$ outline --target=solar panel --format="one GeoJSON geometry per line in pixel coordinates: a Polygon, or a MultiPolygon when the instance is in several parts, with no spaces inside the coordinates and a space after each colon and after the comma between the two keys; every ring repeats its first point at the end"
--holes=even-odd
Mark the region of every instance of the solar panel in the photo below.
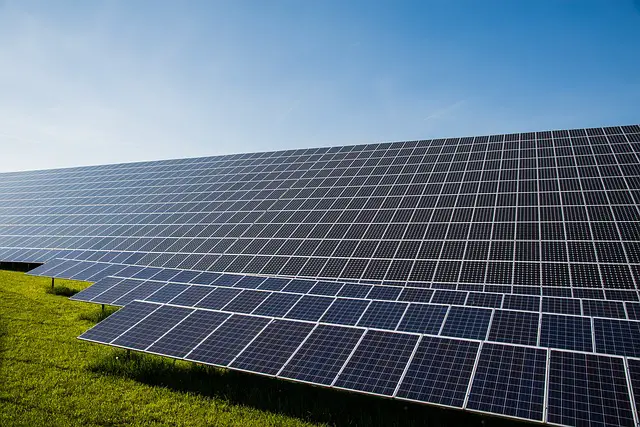
{"type": "Polygon", "coordinates": [[[478,342],[424,336],[421,340],[416,352],[398,389],[396,396],[410,400],[462,408],[467,392],[479,346],[478,342]]]}
{"type": "Polygon", "coordinates": [[[280,320],[276,320],[268,325],[240,354],[231,365],[232,367],[247,371],[271,375],[276,375],[293,353],[309,334],[313,328],[313,324],[280,320]]]}
{"type": "Polygon", "coordinates": [[[29,274],[96,282],[71,299],[125,307],[82,335],[83,339],[294,380],[530,420],[564,424],[621,425],[638,420],[636,408],[640,312],[640,125],[327,148],[0,174],[0,260],[45,263],[29,274]]]}
{"type": "Polygon", "coordinates": [[[319,325],[310,335],[279,375],[284,378],[330,386],[365,331],[361,329],[324,325],[319,325]]]}
{"type": "Polygon", "coordinates": [[[361,391],[379,395],[392,396],[400,380],[406,365],[418,341],[419,337],[415,335],[369,330],[364,336],[357,348],[343,368],[342,372],[337,377],[334,386],[351,390],[361,391]]]}
{"type": "Polygon", "coordinates": [[[487,343],[483,345],[471,388],[467,408],[476,410],[533,420],[542,421],[543,417],[547,351],[540,349],[487,343]]]}
{"type": "Polygon", "coordinates": [[[624,366],[622,359],[591,354],[551,351],[549,377],[548,422],[567,425],[608,425],[631,426],[635,425],[634,418],[630,402],[624,366]]]}

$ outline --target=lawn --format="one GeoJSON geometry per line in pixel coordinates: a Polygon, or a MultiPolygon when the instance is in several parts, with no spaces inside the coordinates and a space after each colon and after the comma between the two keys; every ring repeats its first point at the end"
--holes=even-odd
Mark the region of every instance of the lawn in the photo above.
{"type": "MultiPolygon", "coordinates": [[[[466,413],[331,390],[230,371],[160,357],[124,351],[75,339],[102,317],[100,306],[70,301],[67,297],[85,287],[87,283],[57,280],[54,292],[50,289],[50,279],[27,276],[23,273],[0,270],[0,426],[97,426],[126,425],[260,426],[361,425],[389,426],[456,425],[507,425],[508,421],[466,413]]],[[[106,315],[114,310],[107,307],[106,315]]]]}

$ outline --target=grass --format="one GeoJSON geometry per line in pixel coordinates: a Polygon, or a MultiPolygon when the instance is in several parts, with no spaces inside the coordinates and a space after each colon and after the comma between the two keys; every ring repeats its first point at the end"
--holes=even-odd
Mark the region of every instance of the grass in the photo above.
{"type": "Polygon", "coordinates": [[[342,426],[507,425],[511,422],[500,419],[332,390],[199,365],[146,354],[132,353],[105,346],[79,341],[76,337],[116,309],[107,308],[103,314],[99,306],[71,301],[64,297],[82,289],[87,283],[56,280],[56,287],[51,291],[49,279],[28,276],[22,273],[0,270],[0,426],[120,426],[127,425],[150,426],[309,426],[313,425],[342,426]]]}

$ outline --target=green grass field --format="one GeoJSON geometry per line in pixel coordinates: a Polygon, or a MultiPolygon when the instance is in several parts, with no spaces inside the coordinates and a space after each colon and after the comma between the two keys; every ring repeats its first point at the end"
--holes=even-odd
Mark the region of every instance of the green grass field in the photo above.
{"type": "Polygon", "coordinates": [[[456,411],[452,411],[298,384],[137,353],[131,353],[105,346],[80,341],[75,339],[102,317],[100,306],[70,301],[66,298],[89,284],[57,279],[54,293],[50,288],[50,279],[33,277],[17,272],[0,270],[0,426],[110,426],[115,425],[274,426],[333,425],[341,426],[508,425],[509,421],[456,411]]]}

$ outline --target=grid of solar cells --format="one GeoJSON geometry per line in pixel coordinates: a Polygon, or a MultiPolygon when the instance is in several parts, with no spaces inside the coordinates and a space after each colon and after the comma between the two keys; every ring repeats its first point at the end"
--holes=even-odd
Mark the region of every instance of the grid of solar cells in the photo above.
{"type": "Polygon", "coordinates": [[[580,425],[603,426],[615,425],[620,426],[631,426],[635,425],[627,384],[623,360],[619,358],[580,353],[552,351],[550,359],[549,372],[548,422],[567,425],[580,425]]]}
{"type": "Polygon", "coordinates": [[[112,344],[128,348],[140,350],[144,350],[176,325],[187,316],[193,312],[193,310],[179,307],[167,306],[162,306],[137,324],[114,340],[112,344]]]}
{"type": "Polygon", "coordinates": [[[271,375],[276,375],[298,347],[305,339],[309,334],[313,328],[313,324],[280,320],[276,320],[268,325],[262,332],[235,360],[231,365],[234,368],[271,375]]]}
{"type": "Polygon", "coordinates": [[[485,343],[481,350],[470,393],[467,407],[471,409],[539,421],[543,420],[547,351],[540,349],[497,344],[485,343]]]}
{"type": "MultiPolygon", "coordinates": [[[[509,343],[516,353],[533,350],[518,344],[637,357],[640,268],[640,161],[640,126],[633,126],[450,139],[280,152],[8,174],[0,174],[0,261],[49,261],[33,273],[98,282],[74,299],[138,307],[137,299],[297,319],[295,323],[325,321],[369,327],[509,343]],[[318,283],[299,278],[327,279],[318,283]]],[[[207,363],[226,365],[262,332],[270,319],[252,317],[246,332],[230,325],[219,334],[222,355],[209,353],[207,363]]],[[[507,350],[504,363],[494,365],[515,381],[525,377],[507,350]]],[[[539,419],[537,410],[518,408],[516,417],[539,419]]],[[[132,330],[167,328],[150,320],[134,326],[132,330]]],[[[217,328],[208,340],[196,345],[214,351],[217,328]]],[[[490,412],[506,414],[498,401],[484,404],[490,412]]],[[[356,389],[363,391],[372,386],[371,378],[362,378],[356,389]]],[[[594,387],[582,392],[597,403],[599,390],[594,387]]],[[[587,420],[597,426],[599,405],[591,403],[595,415],[587,420]]],[[[626,414],[606,422],[624,424],[626,414]]],[[[188,321],[187,315],[167,336],[188,321]]],[[[130,327],[126,316],[118,328],[130,327]]],[[[484,342],[483,349],[498,345],[484,342]]]]}
{"type": "Polygon", "coordinates": [[[501,310],[496,310],[494,313],[488,339],[491,341],[535,346],[537,344],[539,325],[539,313],[534,313],[513,311],[501,310]]]}
{"type": "Polygon", "coordinates": [[[425,336],[421,340],[396,395],[398,397],[417,401],[434,403],[448,406],[459,407],[463,406],[479,346],[478,342],[429,337],[425,336]]]}
{"type": "Polygon", "coordinates": [[[640,322],[633,322],[608,319],[593,319],[595,346],[596,352],[636,357],[640,356],[640,322]]]}
{"type": "Polygon", "coordinates": [[[542,319],[540,333],[540,346],[560,349],[593,352],[593,335],[591,327],[591,322],[589,318],[584,317],[557,315],[551,315],[543,314],[542,319]]]}
{"type": "Polygon", "coordinates": [[[124,260],[132,264],[225,271],[397,282],[420,278],[416,282],[487,283],[521,286],[558,287],[559,280],[568,280],[573,287],[635,289],[633,264],[637,264],[638,178],[638,126],[463,138],[303,150],[0,175],[0,232],[3,258],[15,261],[50,252],[75,254],[91,260],[124,260]],[[464,269],[467,262],[480,262],[487,268],[474,268],[464,269]],[[469,278],[467,273],[483,271],[482,277],[469,278]],[[537,251],[528,244],[542,240],[537,251]],[[507,264],[517,261],[513,274],[507,264]]]}
{"type": "Polygon", "coordinates": [[[185,357],[190,360],[221,366],[226,366],[233,361],[237,354],[251,342],[255,337],[270,321],[265,318],[237,315],[233,315],[209,335],[185,357]]]}
{"type": "Polygon", "coordinates": [[[113,340],[160,307],[159,305],[137,302],[133,302],[112,315],[89,330],[81,335],[79,338],[104,343],[109,343],[113,340]]]}
{"type": "Polygon", "coordinates": [[[333,384],[338,387],[382,395],[392,396],[400,380],[407,363],[419,338],[417,335],[401,334],[373,330],[369,329],[333,384]]]}
{"type": "Polygon", "coordinates": [[[147,351],[174,357],[183,357],[188,353],[217,327],[229,317],[229,315],[217,312],[209,311],[197,310],[148,348],[147,351]]]}
{"type": "Polygon", "coordinates": [[[492,310],[454,306],[449,309],[442,330],[442,334],[447,336],[454,337],[483,340],[486,338],[488,329],[492,314],[492,310]]]}
{"type": "Polygon", "coordinates": [[[361,329],[324,325],[319,325],[309,336],[305,342],[278,376],[285,378],[330,386],[365,331],[361,329]]]}

